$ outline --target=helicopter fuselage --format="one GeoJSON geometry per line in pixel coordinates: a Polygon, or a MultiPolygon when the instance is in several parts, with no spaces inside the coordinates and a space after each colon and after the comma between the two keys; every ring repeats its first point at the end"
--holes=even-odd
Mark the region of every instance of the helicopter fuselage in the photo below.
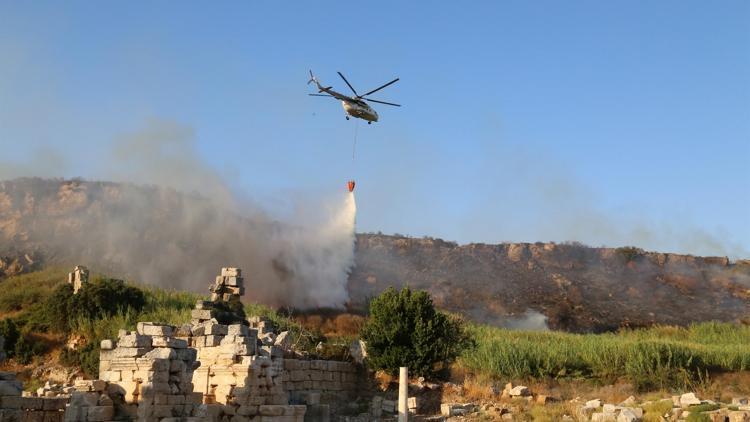
{"type": "MultiPolygon", "coordinates": [[[[332,97],[342,102],[342,105],[346,114],[346,119],[349,120],[349,116],[366,120],[369,124],[373,122],[377,122],[379,118],[378,113],[364,100],[366,96],[382,89],[398,81],[398,78],[360,96],[343,75],[339,72],[339,76],[343,79],[355,95],[354,97],[345,95],[333,90],[331,86],[323,86],[310,70],[310,79],[307,84],[314,83],[318,89],[318,93],[308,95],[317,96],[332,97]]],[[[400,107],[401,105],[368,98],[369,101],[400,107]]]]}
{"type": "Polygon", "coordinates": [[[358,118],[365,120],[369,122],[378,122],[378,116],[377,112],[368,105],[368,104],[361,100],[351,100],[342,100],[342,105],[344,109],[347,114],[353,117],[358,118]]]}

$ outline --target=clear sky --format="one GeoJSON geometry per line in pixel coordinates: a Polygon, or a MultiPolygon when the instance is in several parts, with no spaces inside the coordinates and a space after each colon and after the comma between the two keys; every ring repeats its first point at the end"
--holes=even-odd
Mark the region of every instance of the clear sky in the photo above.
{"type": "Polygon", "coordinates": [[[464,242],[577,240],[592,245],[637,245],[649,249],[750,257],[750,1],[667,1],[309,2],[25,2],[0,0],[0,167],[0,176],[26,174],[102,177],[100,165],[117,138],[165,121],[191,131],[198,155],[236,190],[273,209],[275,203],[343,188],[347,178],[357,179],[358,230],[433,236],[464,242]],[[405,105],[400,108],[374,104],[382,120],[370,126],[359,122],[356,161],[351,160],[355,121],[346,121],[340,104],[330,99],[308,97],[307,69],[343,93],[347,89],[335,72],[342,71],[361,92],[400,76],[401,81],[372,97],[405,105]]]}

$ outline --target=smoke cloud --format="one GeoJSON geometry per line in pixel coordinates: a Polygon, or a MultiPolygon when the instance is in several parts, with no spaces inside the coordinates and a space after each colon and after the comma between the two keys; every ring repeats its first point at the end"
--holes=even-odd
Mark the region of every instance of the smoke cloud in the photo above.
{"type": "MultiPolygon", "coordinates": [[[[272,305],[301,308],[342,307],[348,300],[346,285],[348,275],[354,263],[355,219],[356,208],[353,193],[343,192],[297,206],[292,217],[285,219],[269,215],[266,211],[235,194],[222,177],[201,160],[194,147],[192,130],[170,121],[152,120],[142,129],[117,138],[109,158],[102,159],[98,178],[126,182],[120,183],[25,179],[0,183],[0,221],[6,222],[0,229],[0,248],[40,249],[53,262],[86,264],[93,268],[159,286],[203,292],[222,266],[241,266],[246,279],[246,297],[272,305]]],[[[12,169],[5,167],[4,177],[28,174],[29,167],[18,165],[12,169]]]]}
{"type": "Polygon", "coordinates": [[[528,309],[523,314],[515,316],[507,316],[502,318],[499,322],[499,326],[510,329],[523,330],[548,331],[549,329],[547,322],[547,317],[543,314],[532,309],[528,309]]]}

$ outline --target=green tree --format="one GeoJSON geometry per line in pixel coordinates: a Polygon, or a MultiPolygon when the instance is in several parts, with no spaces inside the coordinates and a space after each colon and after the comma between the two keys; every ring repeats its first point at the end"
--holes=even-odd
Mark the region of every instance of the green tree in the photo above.
{"type": "Polygon", "coordinates": [[[409,367],[410,373],[422,376],[434,376],[449,366],[465,348],[475,346],[468,335],[461,320],[436,310],[429,294],[424,291],[413,291],[406,287],[399,292],[391,287],[371,301],[369,309],[370,315],[362,330],[362,338],[367,344],[368,361],[371,368],[384,370],[395,375],[401,366],[409,367]]]}

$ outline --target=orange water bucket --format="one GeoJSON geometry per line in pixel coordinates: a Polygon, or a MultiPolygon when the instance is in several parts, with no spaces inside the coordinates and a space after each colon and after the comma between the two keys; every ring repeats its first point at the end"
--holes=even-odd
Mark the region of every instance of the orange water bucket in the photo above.
{"type": "Polygon", "coordinates": [[[349,192],[353,192],[353,191],[355,187],[355,181],[353,180],[351,180],[347,182],[348,190],[349,192]]]}

